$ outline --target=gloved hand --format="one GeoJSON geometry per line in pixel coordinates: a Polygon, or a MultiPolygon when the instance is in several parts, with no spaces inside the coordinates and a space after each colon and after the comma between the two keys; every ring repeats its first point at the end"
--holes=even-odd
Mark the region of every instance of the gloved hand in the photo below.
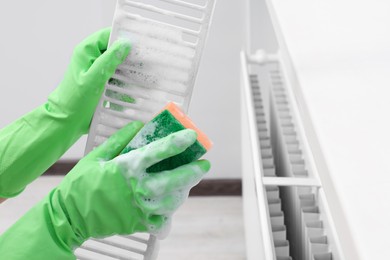
{"type": "Polygon", "coordinates": [[[169,217],[187,197],[190,188],[198,183],[202,177],[210,168],[209,162],[204,160],[197,161],[177,168],[173,170],[150,174],[146,173],[146,168],[159,161],[182,152],[196,141],[196,133],[191,130],[185,130],[178,132],[138,149],[116,157],[142,126],[140,122],[135,122],[120,130],[100,146],[84,157],[54,190],[0,237],[0,254],[2,258],[16,260],[23,259],[74,259],[73,249],[79,246],[90,237],[98,238],[116,234],[129,234],[141,231],[157,232],[169,224],[169,217]]]}
{"type": "Polygon", "coordinates": [[[121,39],[117,41],[106,51],[111,30],[109,27],[93,34],[80,43],[74,50],[72,59],[65,74],[64,78],[55,91],[48,98],[51,110],[66,114],[69,119],[78,123],[78,131],[82,134],[87,134],[91,120],[96,107],[102,94],[105,84],[114,73],[117,66],[123,62],[129,53],[131,47],[129,40],[121,39]]]}
{"type": "Polygon", "coordinates": [[[23,190],[25,186],[41,174],[47,169],[83,134],[87,133],[95,109],[98,103],[106,82],[115,71],[116,67],[123,62],[130,50],[130,43],[123,40],[116,42],[106,51],[110,33],[110,29],[104,29],[87,38],[76,47],[70,64],[63,80],[57,88],[49,97],[47,102],[8,126],[0,130],[0,197],[6,198],[15,196],[23,190]]]}

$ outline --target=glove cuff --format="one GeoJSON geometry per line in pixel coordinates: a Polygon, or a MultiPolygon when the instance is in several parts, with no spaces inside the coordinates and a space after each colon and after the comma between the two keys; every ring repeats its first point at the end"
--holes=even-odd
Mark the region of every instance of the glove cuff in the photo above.
{"type": "Polygon", "coordinates": [[[49,106],[46,104],[41,106],[4,128],[0,130],[0,196],[7,197],[16,196],[30,183],[48,169],[51,165],[57,161],[60,157],[82,134],[80,128],[74,120],[70,119],[64,114],[51,111],[49,106]]]}
{"type": "Polygon", "coordinates": [[[80,137],[88,132],[90,123],[86,124],[87,121],[84,117],[85,112],[81,106],[78,111],[69,111],[63,108],[67,106],[61,103],[59,94],[55,91],[50,94],[48,100],[44,106],[46,110],[52,118],[58,121],[62,121],[70,128],[78,134],[78,137],[80,137]]]}
{"type": "Polygon", "coordinates": [[[10,193],[4,192],[0,192],[0,198],[11,198],[15,197],[24,191],[25,188],[20,189],[22,190],[16,192],[10,193]]]}
{"type": "Polygon", "coordinates": [[[78,238],[73,231],[70,223],[66,216],[66,213],[62,210],[60,198],[55,188],[51,193],[46,196],[42,201],[37,204],[21,218],[0,237],[0,253],[3,259],[23,260],[26,259],[32,260],[51,259],[76,259],[73,252],[74,248],[80,246],[84,241],[78,238]]]}

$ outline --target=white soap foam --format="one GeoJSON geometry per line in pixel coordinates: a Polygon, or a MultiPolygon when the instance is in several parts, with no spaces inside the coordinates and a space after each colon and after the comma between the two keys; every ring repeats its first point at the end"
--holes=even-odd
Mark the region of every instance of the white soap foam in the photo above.
{"type": "MultiPolygon", "coordinates": [[[[149,223],[145,223],[148,229],[148,232],[154,235],[159,239],[163,239],[167,237],[170,231],[172,222],[172,216],[175,211],[185,202],[189,195],[189,190],[191,189],[192,185],[187,186],[189,187],[185,187],[170,194],[169,195],[171,200],[170,203],[165,210],[167,213],[160,215],[163,219],[162,225],[158,227],[149,223]]],[[[158,197],[152,200],[148,199],[145,199],[145,202],[147,205],[152,207],[161,205],[161,201],[164,197],[158,197]]]]}
{"type": "MultiPolygon", "coordinates": [[[[136,205],[147,216],[151,216],[158,215],[164,218],[163,222],[161,226],[156,226],[151,224],[147,217],[144,221],[144,226],[148,229],[147,231],[161,239],[166,237],[169,233],[171,222],[171,217],[178,207],[182,205],[188,197],[190,189],[198,183],[203,175],[202,169],[198,166],[191,166],[191,174],[185,179],[181,179],[179,183],[172,183],[169,175],[158,175],[163,173],[156,173],[150,174],[146,173],[145,161],[140,153],[147,154],[159,152],[157,151],[146,151],[149,149],[155,149],[157,146],[150,145],[146,145],[146,138],[148,135],[155,134],[156,126],[155,122],[147,124],[144,128],[143,134],[137,135],[132,142],[133,147],[140,147],[139,149],[131,151],[114,159],[124,169],[122,173],[128,182],[129,186],[133,188],[136,193],[137,190],[146,191],[146,194],[137,194],[136,205]]],[[[159,147],[168,145],[165,142],[178,147],[185,147],[190,140],[196,139],[196,134],[194,131],[184,130],[172,139],[165,138],[160,140],[159,147]]]]}
{"type": "Polygon", "coordinates": [[[141,108],[146,108],[155,113],[168,102],[179,100],[178,106],[184,101],[184,97],[189,94],[195,71],[194,66],[194,61],[196,53],[196,46],[188,43],[183,40],[183,29],[151,21],[140,16],[123,14],[122,16],[118,15],[113,33],[115,39],[119,39],[124,38],[130,41],[132,46],[131,51],[125,62],[119,66],[113,78],[119,79],[121,81],[109,83],[124,89],[128,95],[135,99],[134,108],[130,107],[121,110],[132,116],[137,115],[147,121],[151,119],[148,114],[140,114],[141,108]],[[157,101],[155,106],[145,102],[146,99],[157,101]],[[137,102],[137,98],[143,98],[142,102],[137,102]]]}
{"type": "Polygon", "coordinates": [[[131,142],[132,146],[132,147],[137,148],[144,147],[147,143],[148,138],[149,136],[153,136],[156,130],[157,124],[158,123],[153,122],[149,122],[143,127],[142,132],[141,132],[134,137],[131,142]]]}
{"type": "MultiPolygon", "coordinates": [[[[171,26],[166,24],[155,22],[138,15],[125,15],[122,20],[131,20],[126,22],[119,21],[118,24],[120,24],[120,28],[141,35],[147,36],[151,38],[162,39],[168,42],[182,45],[184,47],[190,48],[194,49],[194,46],[184,41],[182,37],[183,33],[183,29],[176,27],[171,26]]],[[[188,57],[192,57],[189,54],[188,57]]]]}

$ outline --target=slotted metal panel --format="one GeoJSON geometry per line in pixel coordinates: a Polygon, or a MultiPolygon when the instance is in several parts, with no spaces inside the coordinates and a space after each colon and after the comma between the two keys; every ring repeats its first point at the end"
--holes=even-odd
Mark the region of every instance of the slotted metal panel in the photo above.
{"type": "MultiPolygon", "coordinates": [[[[205,43],[215,4],[215,0],[118,0],[114,17],[110,41],[110,45],[116,40],[124,38],[130,40],[132,46],[131,51],[124,63],[119,66],[110,80],[106,84],[104,93],[95,112],[88,137],[86,148],[86,153],[102,143],[116,131],[132,121],[137,120],[147,122],[155,115],[169,102],[174,102],[186,112],[188,109],[197,73],[202,52],[205,43]]],[[[98,240],[94,239],[86,242],[75,252],[78,259],[154,259],[157,255],[158,241],[155,236],[147,234],[137,234],[126,237],[116,236],[98,240]]]]}
{"type": "Polygon", "coordinates": [[[343,260],[342,255],[329,210],[326,197],[314,167],[300,122],[300,116],[295,103],[293,93],[289,90],[282,67],[275,55],[268,59],[265,55],[260,59],[252,56],[248,59],[247,55],[241,52],[242,78],[247,79],[242,81],[243,105],[243,118],[254,121],[242,129],[243,153],[256,155],[258,162],[252,161],[251,167],[245,166],[242,171],[251,171],[243,173],[243,190],[245,219],[249,219],[248,215],[258,215],[257,219],[252,219],[251,223],[245,222],[246,228],[249,260],[261,258],[268,260],[297,259],[303,260],[324,259],[343,260]],[[245,141],[248,137],[252,140],[258,139],[259,147],[258,151],[249,145],[251,141],[245,141]],[[259,78],[267,84],[262,87],[259,78]],[[253,187],[257,188],[257,193],[252,193],[253,187]],[[251,228],[258,225],[261,230],[251,228]],[[260,232],[260,236],[252,235],[256,232],[260,232]],[[255,246],[263,250],[253,250],[255,246]],[[268,213],[259,215],[259,211],[268,213]],[[255,225],[254,220],[260,222],[255,225]],[[252,187],[251,180],[255,182],[252,187]],[[261,196],[262,191],[265,196],[261,196]]]}

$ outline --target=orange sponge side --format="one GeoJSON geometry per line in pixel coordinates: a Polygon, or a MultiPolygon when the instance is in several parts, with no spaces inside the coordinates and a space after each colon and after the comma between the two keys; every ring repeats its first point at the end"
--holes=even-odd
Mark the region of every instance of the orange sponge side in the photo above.
{"type": "Polygon", "coordinates": [[[190,129],[191,129],[197,132],[197,139],[204,147],[208,152],[211,149],[213,144],[212,144],[211,140],[207,137],[205,133],[200,130],[193,122],[177,105],[172,102],[171,102],[167,104],[167,106],[162,110],[168,110],[185,128],[190,129]]]}

